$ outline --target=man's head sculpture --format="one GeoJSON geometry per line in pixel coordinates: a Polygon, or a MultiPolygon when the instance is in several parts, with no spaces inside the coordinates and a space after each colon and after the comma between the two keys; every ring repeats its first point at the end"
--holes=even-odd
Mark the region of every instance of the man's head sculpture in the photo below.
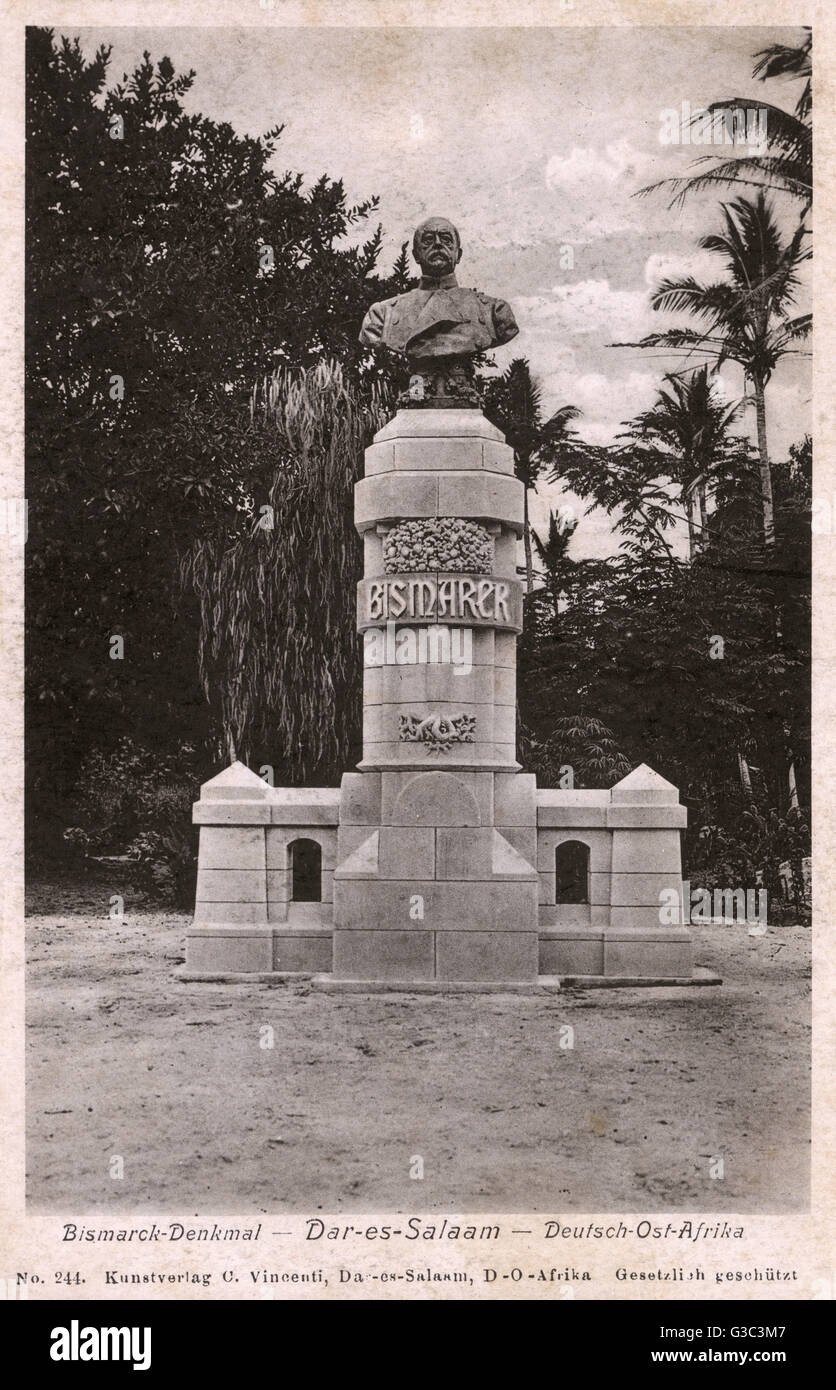
{"type": "Polygon", "coordinates": [[[448,219],[439,217],[429,217],[417,227],[413,236],[412,249],[413,256],[426,277],[439,278],[453,273],[462,255],[461,241],[457,228],[448,219]]]}
{"type": "Polygon", "coordinates": [[[409,392],[399,400],[403,406],[477,406],[481,403],[473,382],[472,358],[478,353],[511,340],[519,332],[513,313],[506,302],[458,285],[454,272],[462,254],[461,238],[455,224],[443,217],[428,217],[416,228],[412,243],[413,255],[423,273],[418,288],[371,305],[363,321],[359,341],[367,346],[384,346],[405,356],[410,374],[409,392]]]}

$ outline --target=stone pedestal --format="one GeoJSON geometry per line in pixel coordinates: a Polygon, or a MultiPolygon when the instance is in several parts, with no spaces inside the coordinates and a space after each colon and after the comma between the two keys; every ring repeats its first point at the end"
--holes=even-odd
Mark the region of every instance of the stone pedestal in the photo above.
{"type": "Polygon", "coordinates": [[[516,640],[522,621],[522,593],[516,577],[516,546],[523,519],[523,486],[513,475],[513,452],[479,410],[401,410],[366,452],[366,477],[357,485],[355,519],[365,542],[365,575],[358,588],[358,627],[365,637],[363,759],[358,772],[343,777],[334,894],[334,978],[378,981],[535,981],[538,969],[538,891],[534,778],[520,774],[515,752],[516,640]],[[504,823],[512,808],[511,839],[504,823]]]}
{"type": "Polygon", "coordinates": [[[516,574],[517,543],[523,524],[523,486],[513,475],[513,452],[478,409],[404,409],[381,430],[366,453],[365,477],[356,486],[355,520],[364,542],[364,574],[358,585],[357,622],[364,641],[363,757],[356,771],[345,772],[340,788],[272,789],[239,763],[204,785],[194,815],[201,828],[195,921],[187,936],[187,977],[211,978],[321,972],[335,988],[524,989],[557,977],[596,981],[687,980],[691,975],[691,935],[664,912],[671,889],[681,893],[680,833],[686,818],[675,788],[643,764],[609,791],[540,790],[516,760],[516,641],[522,626],[522,590],[516,574]],[[563,869],[567,852],[576,868],[568,896],[563,869]]]}

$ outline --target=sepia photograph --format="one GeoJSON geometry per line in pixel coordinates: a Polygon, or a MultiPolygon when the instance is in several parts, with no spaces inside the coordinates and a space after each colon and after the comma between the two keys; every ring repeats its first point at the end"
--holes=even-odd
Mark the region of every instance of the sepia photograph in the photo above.
{"type": "MultiPolygon", "coordinates": [[[[185,3],[180,24],[100,6],[19,26],[25,85],[21,202],[25,477],[2,504],[4,566],[23,586],[25,966],[14,986],[25,1000],[25,1215],[49,1230],[62,1265],[95,1254],[110,1272],[91,1297],[149,1297],[140,1241],[183,1276],[170,1296],[287,1297],[247,1244],[294,1234],[314,1265],[336,1241],[390,1242],[415,1258],[408,1283],[433,1283],[433,1261],[477,1244],[483,1286],[492,1242],[538,1233],[578,1297],[600,1297],[580,1249],[676,1239],[694,1261],[707,1249],[730,1270],[756,1218],[810,1217],[813,1053],[813,541],[833,534],[832,496],[813,486],[813,25],[759,19],[586,21],[560,0],[549,23],[420,23],[285,22],[279,0],[256,0],[236,18],[206,23],[185,3]],[[250,1292],[223,1292],[201,1257],[234,1246],[250,1292]]],[[[786,1261],[748,1256],[725,1297],[799,1297],[786,1261]]],[[[631,1279],[701,1279],[692,1272],[640,1274],[615,1252],[607,1276],[623,1297],[687,1297],[637,1289],[631,1279]]]]}

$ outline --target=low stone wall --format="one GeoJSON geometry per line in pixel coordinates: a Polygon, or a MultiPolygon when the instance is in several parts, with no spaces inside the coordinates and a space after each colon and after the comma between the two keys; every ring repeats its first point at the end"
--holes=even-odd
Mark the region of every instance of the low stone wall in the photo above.
{"type": "Polygon", "coordinates": [[[691,974],[691,934],[681,925],[662,925],[660,908],[662,890],[681,892],[680,833],[686,814],[673,787],[644,766],[608,791],[538,791],[528,774],[371,772],[345,774],[342,788],[274,789],[238,763],[204,786],[193,816],[201,831],[195,920],[187,935],[187,971],[198,974],[328,973],[344,979],[525,981],[542,976],[574,976],[682,978],[691,974]],[[559,902],[555,857],[570,842],[588,855],[585,901],[559,902]],[[319,900],[294,901],[291,858],[300,839],[319,846],[319,900]],[[336,937],[334,927],[335,871],[340,902],[336,937]],[[422,918],[410,918],[410,906],[422,900],[422,918]],[[459,803],[450,789],[461,782],[459,803]]]}

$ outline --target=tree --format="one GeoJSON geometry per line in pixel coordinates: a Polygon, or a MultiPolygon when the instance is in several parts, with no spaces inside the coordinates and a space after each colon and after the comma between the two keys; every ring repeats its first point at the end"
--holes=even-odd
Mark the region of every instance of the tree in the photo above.
{"type": "Polygon", "coordinates": [[[231,537],[221,528],[196,540],[183,565],[183,581],[196,593],[200,610],[199,660],[203,691],[221,729],[227,757],[272,766],[278,779],[292,782],[337,781],[345,767],[355,761],[359,741],[362,674],[355,624],[354,580],[362,565],[362,549],[353,525],[353,487],[362,473],[364,448],[386,417],[387,408],[380,398],[367,407],[355,387],[349,386],[338,363],[330,362],[300,371],[280,369],[256,392],[251,449],[270,461],[272,474],[264,506],[231,537]]]}
{"type": "Polygon", "coordinates": [[[27,30],[26,329],[27,494],[30,500],[30,539],[27,548],[27,723],[34,832],[61,829],[64,803],[75,796],[80,767],[93,747],[114,748],[125,736],[162,749],[196,740],[214,760],[216,732],[200,695],[195,600],[178,597],[178,565],[196,537],[224,528],[231,537],[266,498],[273,462],[251,445],[256,431],[250,416],[251,383],[282,365],[300,370],[333,356],[370,397],[382,378],[357,345],[357,324],[383,284],[375,274],[380,228],[359,245],[345,247],[345,234],[369,218],[376,200],[349,205],[341,182],[322,177],[306,192],[298,174],[275,175],[270,167],[282,129],[255,140],[182,106],[194,75],[176,75],[169,60],[145,57],[121,84],[107,88],[108,48],[87,61],[78,43],[38,28],[27,30]],[[111,660],[114,635],[123,639],[123,659],[111,660]],[[55,824],[38,823],[55,809],[55,824]]]}
{"type": "Polygon", "coordinates": [[[560,602],[571,580],[575,564],[568,554],[569,544],[578,524],[577,518],[564,518],[560,513],[550,509],[547,537],[543,539],[532,527],[532,541],[545,572],[545,582],[551,596],[553,611],[553,633],[555,640],[559,640],[560,628],[560,602]]]}
{"type": "Polygon", "coordinates": [[[691,276],[664,279],[650,297],[654,310],[687,312],[706,321],[705,330],[675,329],[646,337],[639,345],[689,353],[699,349],[713,357],[718,366],[729,360],[741,364],[754,407],[761,488],[764,545],[770,552],[775,542],[773,494],[766,422],[765,389],[779,360],[796,350],[795,345],[810,332],[810,314],[788,317],[799,283],[799,267],[808,254],[803,248],[805,231],[800,225],[787,242],[781,236],[773,211],[762,192],[752,201],[742,198],[722,207],[724,230],[702,237],[698,245],[724,258],[725,279],[706,285],[691,276]]]}
{"type": "MultiPolygon", "coordinates": [[[[804,40],[797,47],[774,43],[757,54],[752,75],[761,79],[784,78],[803,81],[803,87],[792,113],[768,103],[741,97],[734,97],[712,103],[707,109],[707,116],[714,123],[719,116],[727,131],[745,130],[754,117],[765,122],[767,149],[763,153],[735,156],[728,160],[709,155],[695,161],[695,165],[709,163],[710,169],[681,178],[662,180],[639,190],[639,197],[664,187],[672,193],[670,206],[680,206],[690,193],[712,187],[747,184],[786,192],[800,200],[805,214],[812,202],[812,122],[811,62],[812,30],[806,27],[804,40]]],[[[691,124],[705,123],[705,115],[696,112],[691,124]]]]}
{"type": "Polygon", "coordinates": [[[414,287],[416,280],[410,264],[409,249],[409,244],[406,240],[401,245],[399,253],[393,266],[392,277],[393,293],[403,293],[414,287]]]}
{"type": "Polygon", "coordinates": [[[518,357],[511,362],[505,373],[488,381],[485,392],[485,414],[504,434],[514,453],[516,475],[524,484],[524,519],[523,534],[526,570],[526,590],[529,595],[533,587],[533,563],[528,491],[536,486],[537,480],[547,466],[554,468],[561,447],[571,435],[570,422],[580,415],[580,411],[572,405],[564,405],[544,423],[542,419],[540,389],[532,377],[528,360],[518,357]]]}
{"type": "MultiPolygon", "coordinates": [[[[731,460],[740,456],[740,443],[730,432],[740,408],[738,404],[726,405],[717,390],[716,380],[706,364],[689,375],[667,374],[652,407],[631,420],[624,434],[634,464],[633,477],[644,470],[646,486],[640,491],[641,503],[646,501],[647,484],[664,492],[671,486],[678,492],[687,515],[689,558],[705,543],[707,523],[707,493],[722,471],[727,471],[731,460]]],[[[622,513],[621,524],[633,514],[637,502],[627,494],[621,503],[622,513]]],[[[622,484],[632,475],[627,471],[618,470],[617,477],[622,484]]]]}

